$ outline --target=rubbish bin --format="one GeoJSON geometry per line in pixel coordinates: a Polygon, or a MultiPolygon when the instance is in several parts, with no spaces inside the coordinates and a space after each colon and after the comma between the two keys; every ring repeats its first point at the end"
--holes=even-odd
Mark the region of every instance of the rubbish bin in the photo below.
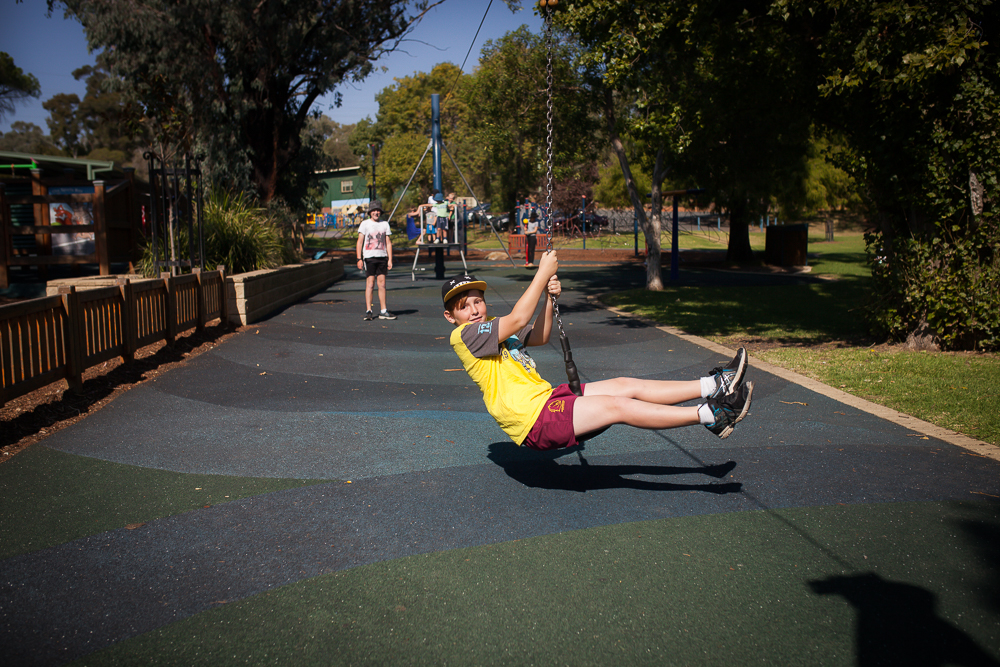
{"type": "Polygon", "coordinates": [[[807,265],[808,224],[780,225],[766,227],[765,252],[765,263],[770,265],[786,267],[807,265]]]}

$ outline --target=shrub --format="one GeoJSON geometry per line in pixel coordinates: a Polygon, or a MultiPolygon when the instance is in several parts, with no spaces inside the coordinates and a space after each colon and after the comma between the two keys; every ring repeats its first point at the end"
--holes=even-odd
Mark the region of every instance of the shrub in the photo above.
{"type": "Polygon", "coordinates": [[[881,233],[866,234],[866,247],[873,278],[872,300],[866,312],[873,332],[897,340],[905,339],[909,333],[926,329],[934,335],[943,349],[1000,350],[1000,232],[994,220],[969,233],[948,238],[941,234],[928,241],[899,237],[888,248],[881,233]]]}
{"type": "MultiPolygon", "coordinates": [[[[257,207],[252,198],[245,193],[217,189],[211,191],[205,201],[203,215],[205,254],[205,267],[213,269],[218,265],[225,265],[227,273],[240,273],[276,267],[282,264],[284,246],[280,232],[268,212],[264,209],[257,207]]],[[[152,249],[148,243],[144,249],[139,266],[142,273],[148,276],[154,276],[152,249]]],[[[180,224],[175,232],[175,246],[185,250],[188,246],[187,227],[180,224]]],[[[169,242],[161,239],[157,250],[161,260],[169,257],[169,242]]],[[[186,256],[186,252],[182,250],[179,255],[186,256]]]]}

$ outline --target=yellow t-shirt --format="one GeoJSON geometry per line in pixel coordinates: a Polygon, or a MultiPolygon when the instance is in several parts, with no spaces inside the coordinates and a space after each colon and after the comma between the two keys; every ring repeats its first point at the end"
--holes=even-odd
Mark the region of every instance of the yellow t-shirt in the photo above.
{"type": "Polygon", "coordinates": [[[527,353],[524,343],[532,327],[528,326],[501,343],[499,339],[498,318],[492,317],[485,322],[464,324],[454,329],[449,339],[469,375],[481,389],[487,410],[516,444],[521,445],[529,433],[552,390],[552,386],[538,375],[535,363],[527,353]]]}

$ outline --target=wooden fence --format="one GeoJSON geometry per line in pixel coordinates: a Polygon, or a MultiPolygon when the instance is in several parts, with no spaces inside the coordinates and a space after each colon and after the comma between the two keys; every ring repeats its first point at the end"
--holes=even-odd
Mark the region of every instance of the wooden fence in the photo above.
{"type": "Polygon", "coordinates": [[[164,273],[159,280],[146,280],[133,283],[122,277],[115,286],[79,291],[73,286],[60,288],[60,294],[0,307],[0,404],[65,378],[71,388],[79,388],[86,369],[118,356],[126,362],[132,361],[137,350],[158,341],[173,342],[177,334],[193,328],[200,330],[216,318],[224,325],[228,323],[224,269],[174,276],[164,273]]]}

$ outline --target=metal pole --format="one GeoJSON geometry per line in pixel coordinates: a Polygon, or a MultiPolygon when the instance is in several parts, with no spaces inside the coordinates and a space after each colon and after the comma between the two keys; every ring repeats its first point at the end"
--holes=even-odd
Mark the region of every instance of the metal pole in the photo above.
{"type": "Polygon", "coordinates": [[[376,192],[376,171],[375,148],[375,144],[368,144],[371,150],[372,170],[372,181],[370,189],[370,201],[377,199],[376,192]]]}
{"type": "Polygon", "coordinates": [[[201,155],[195,158],[198,179],[196,187],[197,207],[197,219],[199,242],[199,247],[200,267],[203,272],[205,268],[204,222],[203,211],[204,207],[203,196],[203,189],[200,166],[202,159],[201,155]]]}
{"type": "Polygon", "coordinates": [[[195,244],[193,225],[193,216],[194,210],[193,206],[191,158],[190,154],[185,154],[185,171],[187,211],[188,244],[190,268],[194,269],[194,242],[195,244]]]}
{"type": "Polygon", "coordinates": [[[156,183],[156,176],[154,164],[155,156],[153,152],[146,152],[144,155],[148,162],[148,166],[150,187],[150,228],[152,236],[152,244],[153,272],[154,276],[158,274],[158,262],[157,225],[157,206],[156,183]]]}
{"type": "Polygon", "coordinates": [[[634,250],[635,256],[639,256],[638,249],[638,218],[634,214],[634,250]]]}
{"type": "Polygon", "coordinates": [[[435,192],[439,192],[443,194],[443,186],[441,168],[441,146],[440,123],[439,94],[431,94],[432,110],[432,141],[434,150],[433,155],[433,184],[435,192]]]}
{"type": "Polygon", "coordinates": [[[672,239],[671,260],[671,280],[676,281],[679,276],[679,252],[678,229],[678,207],[679,195],[673,195],[672,239]]]}

